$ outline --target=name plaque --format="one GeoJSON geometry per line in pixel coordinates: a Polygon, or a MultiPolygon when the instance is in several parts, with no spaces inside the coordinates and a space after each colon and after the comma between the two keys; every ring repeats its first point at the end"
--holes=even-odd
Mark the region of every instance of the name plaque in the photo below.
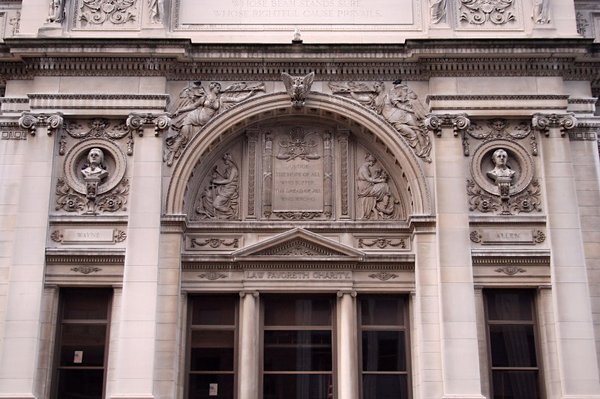
{"type": "Polygon", "coordinates": [[[197,0],[179,0],[179,24],[184,25],[340,25],[400,25],[413,23],[413,0],[211,0],[203,1],[200,12],[197,0]]]}
{"type": "Polygon", "coordinates": [[[513,230],[484,230],[482,234],[482,240],[484,243],[495,244],[529,244],[534,242],[533,236],[533,232],[531,230],[519,229],[513,230]]]}
{"type": "Polygon", "coordinates": [[[62,232],[62,244],[77,243],[114,243],[114,229],[64,229],[62,232]]]}
{"type": "Polygon", "coordinates": [[[246,271],[243,276],[247,280],[259,280],[263,281],[268,280],[287,280],[291,281],[304,280],[318,280],[322,281],[345,280],[352,280],[352,271],[246,271]]]}

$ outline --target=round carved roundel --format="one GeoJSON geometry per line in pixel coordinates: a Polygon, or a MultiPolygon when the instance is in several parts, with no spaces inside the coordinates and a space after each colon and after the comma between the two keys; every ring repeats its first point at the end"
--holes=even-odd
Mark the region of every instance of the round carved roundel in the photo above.
{"type": "Polygon", "coordinates": [[[79,143],[70,149],[66,155],[64,166],[64,173],[68,183],[74,190],[81,194],[86,194],[86,186],[82,170],[88,166],[88,156],[91,149],[96,148],[100,149],[104,155],[103,166],[107,170],[107,175],[98,186],[97,195],[105,193],[116,187],[125,175],[126,167],[126,157],[117,145],[110,141],[101,139],[91,139],[79,143]]]}
{"type": "Polygon", "coordinates": [[[510,186],[510,195],[518,194],[527,188],[531,182],[534,176],[534,163],[532,158],[529,154],[523,147],[516,143],[508,140],[494,140],[481,145],[475,152],[471,162],[471,173],[476,183],[483,189],[489,193],[495,195],[500,195],[499,187],[491,176],[496,165],[493,158],[494,153],[498,150],[504,150],[506,153],[506,167],[511,170],[512,180],[510,186]]]}

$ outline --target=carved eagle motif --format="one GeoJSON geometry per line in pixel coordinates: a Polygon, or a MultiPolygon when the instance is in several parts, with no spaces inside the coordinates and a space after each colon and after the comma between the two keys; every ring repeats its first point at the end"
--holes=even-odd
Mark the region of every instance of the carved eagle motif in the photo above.
{"type": "Polygon", "coordinates": [[[282,72],[282,79],[287,91],[290,96],[293,106],[299,108],[303,106],[306,99],[308,93],[310,92],[311,86],[314,80],[314,72],[309,73],[305,76],[292,76],[287,73],[282,72]]]}

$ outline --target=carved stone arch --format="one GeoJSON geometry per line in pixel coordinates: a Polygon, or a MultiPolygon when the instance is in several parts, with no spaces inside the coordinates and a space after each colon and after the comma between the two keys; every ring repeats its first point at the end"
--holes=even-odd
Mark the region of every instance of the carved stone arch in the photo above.
{"type": "Polygon", "coordinates": [[[299,116],[304,115],[331,121],[359,130],[362,137],[371,137],[369,141],[380,144],[401,168],[403,172],[402,178],[407,182],[410,199],[408,203],[411,209],[406,209],[407,215],[430,215],[433,209],[431,195],[421,163],[412,150],[404,141],[393,127],[388,124],[373,112],[351,100],[322,93],[310,93],[304,108],[297,109],[290,106],[288,94],[274,93],[246,101],[215,117],[206,124],[201,131],[192,138],[179,159],[174,163],[166,197],[165,213],[173,215],[185,213],[184,201],[189,182],[198,163],[210,153],[222,148],[222,144],[230,141],[249,127],[259,121],[266,121],[292,115],[299,116]]]}

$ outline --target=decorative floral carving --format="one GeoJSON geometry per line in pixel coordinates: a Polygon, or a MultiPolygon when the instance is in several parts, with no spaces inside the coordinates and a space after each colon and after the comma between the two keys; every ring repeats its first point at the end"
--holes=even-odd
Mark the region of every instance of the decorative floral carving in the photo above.
{"type": "Polygon", "coordinates": [[[199,275],[199,277],[205,279],[213,281],[225,278],[227,277],[227,274],[216,272],[207,272],[199,275]]]}
{"type": "Polygon", "coordinates": [[[57,182],[57,186],[56,190],[57,200],[56,210],[63,210],[67,212],[78,212],[86,214],[97,214],[98,211],[105,212],[115,212],[121,210],[126,210],[126,206],[129,189],[129,182],[126,178],[116,187],[112,190],[104,194],[96,196],[95,200],[88,200],[85,195],[80,194],[73,190],[63,178],[59,178],[57,182]]]}
{"type": "Polygon", "coordinates": [[[96,25],[103,25],[107,20],[114,24],[120,25],[135,20],[137,12],[135,7],[137,2],[136,0],[82,0],[80,20],[96,25]]]}
{"type": "Polygon", "coordinates": [[[322,157],[312,150],[318,149],[318,144],[311,136],[318,134],[315,132],[306,133],[301,127],[295,127],[290,130],[284,138],[278,141],[279,147],[279,151],[275,158],[282,160],[289,161],[296,159],[307,161],[314,160],[322,157]]]}
{"type": "MultiPolygon", "coordinates": [[[[272,212],[275,216],[281,219],[288,220],[309,220],[319,218],[325,214],[323,212],[319,212],[297,211],[289,211],[287,212],[272,212]]],[[[269,215],[264,215],[267,216],[269,215]]]]}
{"type": "Polygon", "coordinates": [[[52,241],[61,243],[63,239],[63,235],[61,231],[59,230],[55,230],[51,233],[50,237],[52,241]]]}
{"type": "Polygon", "coordinates": [[[470,234],[470,240],[473,242],[477,243],[481,243],[482,241],[482,236],[477,230],[473,230],[470,234]]]}
{"type": "Polygon", "coordinates": [[[388,247],[399,247],[406,250],[406,242],[404,238],[399,238],[395,243],[393,239],[382,238],[378,238],[370,240],[370,242],[365,239],[361,238],[358,241],[358,248],[369,247],[376,247],[380,249],[384,249],[388,247]]]}
{"type": "Polygon", "coordinates": [[[521,193],[515,196],[511,196],[505,200],[501,200],[499,196],[492,195],[483,190],[472,180],[467,180],[467,193],[469,197],[469,208],[472,212],[476,210],[485,213],[495,212],[499,211],[504,215],[511,215],[517,213],[529,213],[535,211],[541,211],[541,189],[537,180],[533,179],[529,186],[521,193]]]}
{"type": "Polygon", "coordinates": [[[96,273],[102,270],[102,268],[89,266],[77,266],[70,269],[72,271],[87,275],[87,274],[96,273]]]}
{"type": "Polygon", "coordinates": [[[195,210],[201,219],[234,219],[238,217],[238,207],[239,189],[238,185],[239,171],[230,153],[225,153],[222,158],[225,166],[221,172],[216,164],[212,170],[212,174],[208,183],[203,190],[195,210]]]}
{"type": "Polygon", "coordinates": [[[200,131],[203,126],[216,115],[221,113],[261,91],[265,91],[264,83],[258,83],[248,84],[243,82],[235,83],[222,90],[219,82],[211,82],[207,91],[200,81],[196,81],[181,91],[178,101],[175,101],[171,110],[171,124],[165,140],[166,148],[162,159],[169,166],[179,157],[191,138],[200,131]]]}
{"type": "Polygon", "coordinates": [[[513,276],[520,273],[525,273],[527,270],[520,267],[514,266],[506,266],[499,268],[495,269],[495,272],[505,274],[509,276],[513,276]]]}
{"type": "Polygon", "coordinates": [[[310,72],[310,73],[304,76],[292,76],[284,72],[281,73],[282,79],[287,91],[290,96],[292,103],[292,107],[299,108],[303,107],[307,96],[310,91],[312,84],[314,80],[314,72],[310,72]]]}
{"type": "Polygon", "coordinates": [[[399,134],[415,152],[416,155],[427,162],[431,162],[430,154],[431,150],[431,141],[424,123],[424,119],[426,115],[425,108],[419,100],[415,92],[399,80],[393,82],[393,89],[387,90],[384,82],[375,82],[372,87],[364,83],[348,82],[342,83],[330,82],[329,86],[333,94],[340,95],[353,99],[375,112],[392,125],[399,134]]]}
{"type": "Polygon", "coordinates": [[[112,140],[120,139],[128,135],[130,132],[126,124],[120,123],[113,125],[110,120],[102,118],[98,118],[85,121],[68,121],[65,125],[65,130],[68,135],[74,138],[80,139],[83,138],[106,138],[112,140]]]}
{"type": "Polygon", "coordinates": [[[239,244],[239,239],[233,239],[229,241],[222,239],[212,238],[208,238],[202,241],[195,238],[190,238],[190,244],[191,248],[202,247],[208,246],[211,248],[216,249],[222,246],[229,247],[238,248],[239,244]]]}
{"type": "Polygon", "coordinates": [[[480,25],[484,24],[488,21],[496,25],[501,25],[515,21],[515,16],[510,10],[514,5],[514,0],[460,0],[461,10],[460,20],[471,24],[480,25]]]}
{"type": "Polygon", "coordinates": [[[122,242],[126,240],[127,236],[126,232],[122,230],[116,229],[115,228],[113,235],[115,242],[122,242]]]}
{"type": "Polygon", "coordinates": [[[539,230],[534,230],[533,233],[533,241],[536,243],[542,243],[545,241],[546,237],[545,233],[539,230]]]}
{"type": "Polygon", "coordinates": [[[399,276],[397,274],[385,272],[377,272],[379,273],[374,273],[369,275],[369,277],[373,279],[377,279],[383,281],[387,281],[391,279],[395,279],[399,276]]]}

